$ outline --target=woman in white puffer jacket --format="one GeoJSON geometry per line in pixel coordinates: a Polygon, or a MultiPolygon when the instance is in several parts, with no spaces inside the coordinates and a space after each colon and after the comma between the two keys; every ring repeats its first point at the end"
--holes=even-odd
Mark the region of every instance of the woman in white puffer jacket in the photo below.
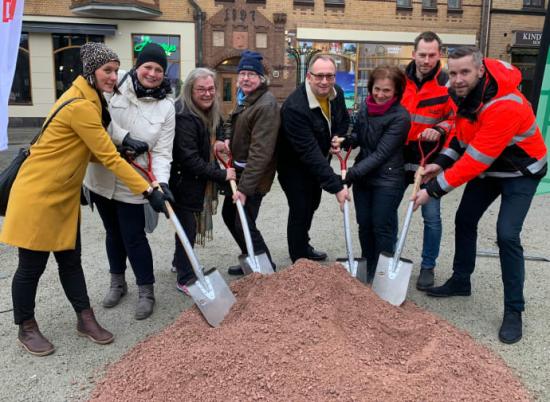
{"type": "MultiPolygon", "coordinates": [[[[172,198],[168,186],[175,126],[175,112],[173,100],[167,96],[171,91],[169,83],[165,76],[167,61],[164,50],[158,44],[150,43],[140,53],[133,69],[126,74],[119,72],[120,83],[119,92],[113,95],[109,101],[109,110],[112,119],[109,129],[113,142],[137,155],[136,162],[147,168],[147,151],[150,151],[152,158],[152,170],[162,190],[172,198]]],[[[126,260],[128,259],[135,275],[139,291],[135,315],[135,319],[144,319],[152,314],[155,300],[154,295],[154,279],[152,253],[145,234],[146,216],[150,216],[146,199],[131,193],[129,189],[109,171],[99,164],[90,162],[84,182],[85,187],[90,191],[90,200],[97,208],[106,230],[106,246],[110,269],[111,283],[108,292],[103,301],[103,307],[114,307],[127,292],[127,285],[125,280],[126,260]]]]}

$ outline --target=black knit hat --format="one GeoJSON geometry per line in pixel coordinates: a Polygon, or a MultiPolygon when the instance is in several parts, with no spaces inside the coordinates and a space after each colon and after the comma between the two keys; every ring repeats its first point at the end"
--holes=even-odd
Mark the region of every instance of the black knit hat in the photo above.
{"type": "Polygon", "coordinates": [[[238,72],[243,71],[241,70],[253,71],[262,76],[264,75],[264,68],[262,62],[263,57],[260,53],[248,50],[246,50],[241,54],[241,58],[238,67],[238,72]]]}
{"type": "Polygon", "coordinates": [[[166,72],[167,64],[167,59],[165,50],[159,45],[151,42],[147,44],[139,54],[136,61],[135,67],[136,69],[143,64],[147,62],[154,62],[158,64],[163,68],[164,72],[166,72]]]}
{"type": "Polygon", "coordinates": [[[89,81],[93,81],[93,76],[95,71],[106,63],[113,61],[120,63],[118,55],[103,43],[95,42],[88,42],[80,47],[80,56],[83,66],[83,71],[82,75],[89,81]]]}

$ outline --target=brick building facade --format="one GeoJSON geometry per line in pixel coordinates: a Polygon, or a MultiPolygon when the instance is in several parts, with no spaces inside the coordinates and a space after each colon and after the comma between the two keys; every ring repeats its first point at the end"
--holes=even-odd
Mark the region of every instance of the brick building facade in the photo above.
{"type": "Polygon", "coordinates": [[[529,99],[531,94],[536,62],[539,50],[545,16],[549,0],[493,0],[490,12],[490,19],[488,33],[487,56],[504,60],[512,63],[522,71],[523,79],[521,86],[522,91],[529,99]]]}

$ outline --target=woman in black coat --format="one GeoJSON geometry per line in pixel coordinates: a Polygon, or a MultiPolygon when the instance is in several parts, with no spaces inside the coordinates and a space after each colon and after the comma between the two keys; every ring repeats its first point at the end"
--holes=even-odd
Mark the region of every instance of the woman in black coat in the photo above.
{"type": "MultiPolygon", "coordinates": [[[[192,246],[194,246],[198,231],[200,244],[211,234],[213,215],[217,206],[217,196],[215,182],[220,183],[236,178],[234,169],[220,170],[212,153],[212,144],[214,143],[217,131],[221,129],[222,122],[219,99],[216,92],[216,79],[214,71],[204,68],[195,68],[187,77],[178,103],[172,165],[169,184],[175,198],[174,210],[183,227],[192,246]]],[[[177,273],[177,289],[188,295],[186,283],[194,277],[192,267],[181,243],[177,237],[173,263],[177,273]]]]}
{"type": "Polygon", "coordinates": [[[369,96],[362,106],[349,139],[342,146],[360,147],[359,153],[352,168],[347,171],[346,181],[349,185],[354,184],[353,191],[362,255],[367,261],[368,282],[372,281],[376,268],[378,257],[381,252],[393,253],[397,229],[397,209],[404,193],[405,187],[404,159],[403,154],[404,146],[410,126],[410,115],[400,102],[406,83],[406,78],[402,71],[392,66],[381,66],[372,71],[368,84],[369,96]]]}

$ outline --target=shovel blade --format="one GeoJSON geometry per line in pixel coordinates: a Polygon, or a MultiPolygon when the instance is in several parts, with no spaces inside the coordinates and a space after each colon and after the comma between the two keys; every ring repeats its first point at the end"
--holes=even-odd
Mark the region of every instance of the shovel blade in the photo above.
{"type": "Polygon", "coordinates": [[[358,258],[353,260],[353,267],[350,268],[348,258],[337,258],[336,261],[344,266],[345,269],[354,277],[358,279],[361,283],[367,284],[367,264],[365,258],[358,258]]]}
{"type": "Polygon", "coordinates": [[[239,262],[242,269],[245,275],[255,272],[266,275],[270,275],[274,273],[272,265],[266,253],[262,253],[251,257],[242,253],[239,257],[239,262]]]}
{"type": "Polygon", "coordinates": [[[396,269],[392,271],[393,255],[386,253],[381,253],[378,260],[376,271],[372,285],[372,290],[382,299],[395,306],[399,306],[405,301],[413,265],[412,261],[407,259],[401,258],[398,263],[396,269]]]}
{"type": "Polygon", "coordinates": [[[198,280],[191,281],[187,286],[192,297],[195,303],[208,323],[213,327],[218,327],[236,301],[235,297],[227,284],[219,272],[214,268],[204,273],[205,280],[207,287],[203,286],[198,280]]]}

